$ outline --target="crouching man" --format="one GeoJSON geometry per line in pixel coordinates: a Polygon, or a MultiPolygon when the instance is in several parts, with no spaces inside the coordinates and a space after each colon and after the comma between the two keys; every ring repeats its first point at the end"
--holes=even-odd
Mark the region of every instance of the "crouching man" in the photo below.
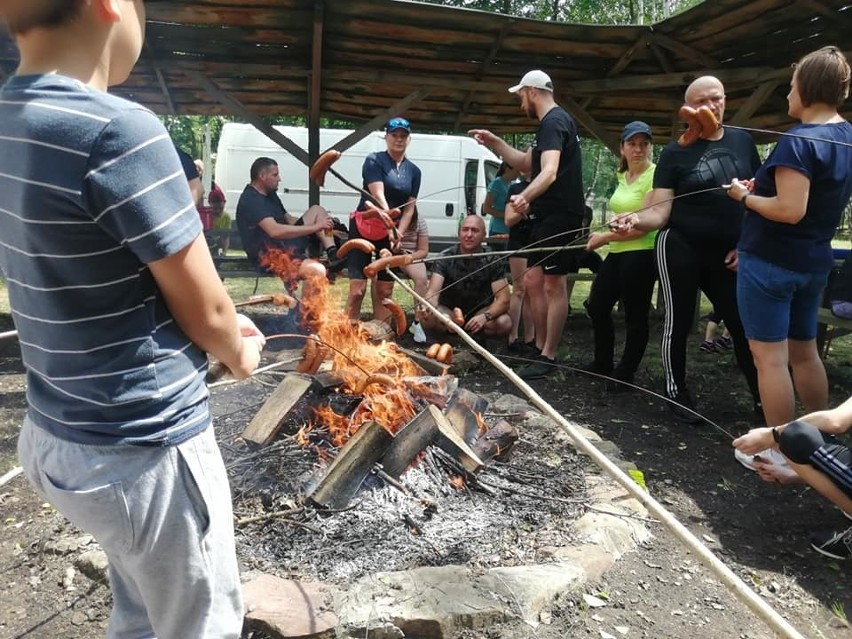
{"type": "MultiPolygon", "coordinates": [[[[488,337],[508,336],[512,327],[512,321],[508,314],[510,294],[503,264],[499,258],[481,254],[486,231],[483,218],[475,215],[468,215],[459,230],[459,244],[445,251],[442,255],[459,257],[435,261],[425,298],[445,315],[452,318],[456,308],[464,315],[464,329],[472,335],[481,334],[488,337]]],[[[447,327],[435,316],[418,307],[417,315],[427,332],[447,332],[447,327]]]]}

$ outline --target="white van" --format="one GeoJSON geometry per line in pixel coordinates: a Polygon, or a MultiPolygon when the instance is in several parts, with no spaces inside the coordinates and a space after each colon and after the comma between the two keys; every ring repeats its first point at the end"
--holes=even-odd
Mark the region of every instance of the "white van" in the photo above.
{"type": "MultiPolygon", "coordinates": [[[[417,207],[428,223],[433,251],[456,242],[460,220],[469,213],[480,213],[488,185],[495,176],[501,162],[494,154],[470,137],[413,133],[406,156],[422,170],[422,181],[417,207]]],[[[226,195],[232,215],[239,197],[249,180],[250,166],[255,159],[264,155],[278,161],[281,177],[279,195],[288,212],[298,216],[308,208],[308,168],[250,124],[225,123],[218,145],[215,166],[215,181],[226,195]]],[[[375,131],[346,150],[333,168],[353,184],[362,185],[361,171],[364,159],[370,153],[387,149],[383,132],[375,131]]],[[[329,173],[320,194],[320,204],[348,227],[348,215],[357,205],[360,195],[329,173]]],[[[340,129],[320,129],[320,147],[323,152],[353,132],[340,129]]],[[[278,131],[306,150],[309,132],[306,128],[277,126],[278,131]]]]}

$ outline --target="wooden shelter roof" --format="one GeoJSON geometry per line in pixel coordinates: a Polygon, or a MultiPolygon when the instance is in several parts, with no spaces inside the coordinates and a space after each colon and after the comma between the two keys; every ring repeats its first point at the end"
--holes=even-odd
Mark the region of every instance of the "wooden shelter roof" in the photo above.
{"type": "MultiPolygon", "coordinates": [[[[688,82],[707,72],[721,77],[727,88],[729,122],[767,129],[783,129],[791,125],[786,103],[791,61],[823,45],[836,44],[851,54],[852,4],[849,0],[713,0],[652,26],[600,26],[538,21],[485,12],[397,0],[147,0],[147,45],[129,81],[113,91],[142,103],[161,114],[304,114],[314,126],[321,116],[350,121],[374,129],[390,115],[401,113],[410,118],[417,131],[455,132],[481,126],[499,132],[529,132],[535,124],[519,110],[517,98],[506,91],[527,69],[542,68],[554,79],[557,100],[575,116],[585,134],[598,137],[612,147],[625,121],[642,118],[665,140],[678,126],[673,117],[688,82]]],[[[11,73],[17,57],[14,45],[5,34],[0,39],[0,73],[11,73]]]]}

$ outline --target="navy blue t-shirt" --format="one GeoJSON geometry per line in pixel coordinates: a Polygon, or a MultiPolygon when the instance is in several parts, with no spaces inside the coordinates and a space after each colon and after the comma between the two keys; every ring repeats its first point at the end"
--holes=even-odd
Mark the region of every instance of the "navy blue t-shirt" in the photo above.
{"type": "MultiPolygon", "coordinates": [[[[363,186],[366,191],[370,183],[383,182],[385,198],[390,208],[402,207],[410,198],[418,196],[421,184],[421,171],[416,165],[405,157],[398,167],[397,164],[386,151],[371,153],[366,157],[362,167],[363,186]]],[[[366,199],[362,196],[357,208],[361,211],[366,209],[366,199]]]]}
{"type": "MultiPolygon", "coordinates": [[[[770,197],[776,196],[775,171],[778,167],[790,168],[808,177],[810,181],[809,196],[805,215],[796,225],[771,221],[752,211],[747,212],[738,249],[755,255],[772,263],[797,272],[829,272],[834,264],[831,242],[842,213],[852,194],[852,148],[817,140],[783,137],[778,142],[770,155],[755,176],[755,195],[770,197]]],[[[828,124],[803,124],[792,128],[789,132],[816,138],[852,143],[852,123],[844,122],[828,124]]]]}
{"type": "Polygon", "coordinates": [[[286,240],[277,240],[270,238],[264,230],[259,227],[260,222],[268,218],[273,218],[278,224],[288,224],[286,211],[276,191],[264,196],[249,183],[244,189],[239,199],[236,210],[236,220],[238,229],[245,252],[254,265],[258,266],[260,253],[264,251],[267,247],[302,251],[308,242],[308,237],[303,237],[286,240]]]}

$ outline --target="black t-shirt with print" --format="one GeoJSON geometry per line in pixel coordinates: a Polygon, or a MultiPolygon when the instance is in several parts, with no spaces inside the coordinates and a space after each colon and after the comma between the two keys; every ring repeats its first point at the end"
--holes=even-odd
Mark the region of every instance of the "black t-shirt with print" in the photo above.
{"type": "MultiPolygon", "coordinates": [[[[733,178],[751,179],[760,165],[760,160],[751,136],[743,131],[727,129],[719,141],[699,140],[691,146],[681,147],[674,140],[663,149],[655,170],[653,184],[654,188],[672,189],[677,196],[729,184],[733,178]]],[[[712,191],[688,196],[673,201],[668,227],[676,230],[691,244],[698,246],[711,246],[728,250],[735,247],[739,238],[744,212],[742,205],[728,197],[724,189],[718,188],[712,191]]]]}

